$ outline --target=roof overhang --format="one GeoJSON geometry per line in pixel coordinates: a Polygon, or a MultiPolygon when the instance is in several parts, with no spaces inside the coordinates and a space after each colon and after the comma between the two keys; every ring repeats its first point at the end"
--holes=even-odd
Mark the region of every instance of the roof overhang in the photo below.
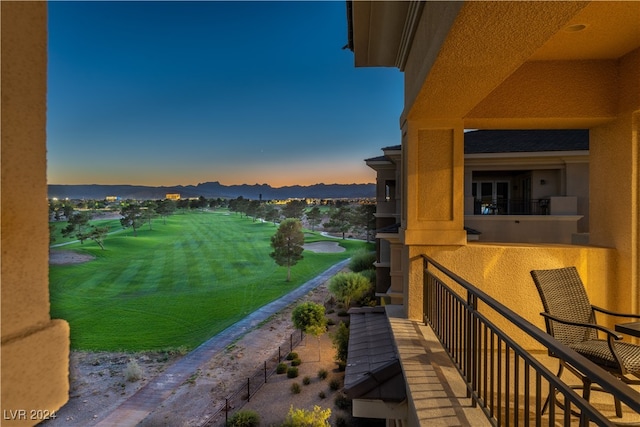
{"type": "Polygon", "coordinates": [[[589,128],[614,120],[620,110],[620,100],[635,105],[639,100],[634,88],[624,91],[635,95],[613,95],[622,90],[618,85],[621,73],[634,74],[632,65],[640,47],[640,1],[548,1],[467,1],[404,2],[384,1],[353,1],[350,22],[353,35],[352,47],[356,66],[394,66],[406,71],[405,109],[401,120],[434,120],[463,119],[465,128],[526,129],[589,128]]]}

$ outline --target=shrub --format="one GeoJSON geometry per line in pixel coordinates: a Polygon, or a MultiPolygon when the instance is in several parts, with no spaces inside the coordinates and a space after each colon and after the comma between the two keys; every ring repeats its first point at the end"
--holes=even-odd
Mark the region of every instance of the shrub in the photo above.
{"type": "Polygon", "coordinates": [[[329,318],[327,320],[327,325],[330,326],[331,326],[335,325],[335,321],[333,319],[329,318]]]}
{"type": "Polygon", "coordinates": [[[298,353],[294,352],[290,352],[287,356],[286,359],[289,360],[293,360],[299,358],[298,353]]]}
{"type": "Polygon", "coordinates": [[[276,371],[277,374],[282,374],[286,372],[288,367],[287,364],[283,363],[279,363],[277,366],[276,371]]]}
{"type": "Polygon", "coordinates": [[[297,367],[289,367],[287,370],[287,377],[290,378],[295,378],[299,375],[297,367]]]}
{"type": "Polygon", "coordinates": [[[302,426],[309,427],[325,427],[329,425],[328,420],[331,415],[331,411],[329,408],[323,409],[316,405],[312,411],[301,409],[294,409],[292,405],[282,427],[298,427],[302,426]]]}
{"type": "Polygon", "coordinates": [[[299,383],[295,382],[291,384],[291,392],[294,394],[298,394],[301,392],[301,388],[299,383]]]}
{"type": "Polygon", "coordinates": [[[242,410],[237,412],[229,419],[227,423],[227,427],[257,427],[260,423],[260,418],[257,412],[250,410],[242,410]]]}
{"type": "Polygon", "coordinates": [[[324,391],[320,391],[318,395],[320,399],[325,399],[326,397],[326,395],[324,391]]]}
{"type": "Polygon", "coordinates": [[[330,389],[334,391],[338,390],[341,386],[341,382],[339,378],[335,378],[335,377],[330,380],[329,385],[330,389]]]}
{"type": "Polygon", "coordinates": [[[334,348],[336,349],[336,353],[335,360],[339,362],[346,362],[347,360],[348,347],[349,337],[349,330],[344,322],[341,322],[335,332],[331,336],[334,348]]]}
{"type": "Polygon", "coordinates": [[[311,382],[311,380],[309,376],[305,376],[302,381],[304,385],[309,385],[311,382]]]}
{"type": "Polygon", "coordinates": [[[337,408],[347,411],[349,411],[352,403],[350,399],[348,399],[346,395],[342,393],[338,393],[334,399],[334,403],[337,408]]]}
{"type": "Polygon", "coordinates": [[[346,273],[339,273],[332,277],[329,283],[329,289],[344,304],[345,310],[348,310],[352,300],[357,300],[366,294],[372,286],[368,279],[359,273],[350,272],[346,273]]]}
{"type": "Polygon", "coordinates": [[[320,369],[318,372],[318,378],[322,380],[326,379],[328,376],[328,371],[325,369],[320,369]]]}
{"type": "Polygon", "coordinates": [[[292,366],[298,366],[302,363],[301,359],[297,358],[296,358],[292,360],[291,363],[292,366]]]}
{"type": "Polygon", "coordinates": [[[143,375],[142,370],[136,361],[132,359],[127,365],[124,372],[125,379],[130,382],[135,382],[141,379],[143,375]]]}
{"type": "Polygon", "coordinates": [[[365,249],[360,249],[353,254],[350,261],[349,266],[350,270],[354,272],[359,272],[367,270],[374,270],[375,268],[374,264],[376,261],[376,253],[373,251],[369,251],[365,249]]]}

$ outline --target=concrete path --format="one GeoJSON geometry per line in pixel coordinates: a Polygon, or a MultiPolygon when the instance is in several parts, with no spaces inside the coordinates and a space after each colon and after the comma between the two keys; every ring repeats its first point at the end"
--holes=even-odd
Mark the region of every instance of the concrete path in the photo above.
{"type": "Polygon", "coordinates": [[[173,390],[185,381],[204,364],[210,360],[216,353],[222,350],[256,326],[274,314],[294,303],[311,291],[325,282],[342,269],[347,266],[349,258],[331,267],[324,272],[282,297],[262,307],[210,339],[179,360],[153,379],[100,421],[96,426],[103,427],[124,427],[135,426],[171,395],[173,390]]]}

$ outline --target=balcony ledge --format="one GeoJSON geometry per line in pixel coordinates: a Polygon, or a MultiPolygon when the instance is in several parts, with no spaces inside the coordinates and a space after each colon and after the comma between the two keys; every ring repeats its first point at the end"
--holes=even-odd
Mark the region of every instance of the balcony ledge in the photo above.
{"type": "Polygon", "coordinates": [[[489,426],[492,425],[479,407],[472,407],[471,399],[466,397],[466,387],[458,372],[430,328],[421,323],[404,318],[403,307],[388,305],[386,309],[404,375],[406,380],[407,392],[409,400],[415,408],[417,419],[409,420],[407,425],[453,426],[458,425],[489,426]]]}

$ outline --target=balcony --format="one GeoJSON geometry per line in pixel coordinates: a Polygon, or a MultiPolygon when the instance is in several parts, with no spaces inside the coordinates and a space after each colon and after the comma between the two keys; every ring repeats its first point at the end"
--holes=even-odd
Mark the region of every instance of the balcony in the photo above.
{"type": "Polygon", "coordinates": [[[478,411],[484,413],[484,423],[494,425],[610,425],[640,421],[640,393],[558,342],[545,332],[431,259],[424,256],[424,301],[425,325],[402,318],[396,308],[388,307],[387,311],[406,380],[409,397],[416,409],[417,420],[409,421],[409,425],[421,425],[427,422],[442,425],[466,424],[479,425],[478,411]],[[551,352],[572,363],[601,387],[604,393],[593,392],[589,403],[575,391],[576,386],[565,381],[578,381],[570,376],[559,378],[553,373],[557,368],[558,362],[546,355],[551,352]],[[623,403],[623,418],[616,418],[612,394],[623,403]],[[533,340],[539,344],[540,351],[527,350],[519,343],[533,340]],[[445,374],[452,365],[459,374],[457,379],[445,374]],[[550,398],[550,405],[543,411],[546,397],[550,398]]]}
{"type": "Polygon", "coordinates": [[[578,213],[578,202],[576,197],[563,196],[540,199],[521,200],[509,199],[487,200],[476,200],[472,197],[467,197],[465,201],[465,226],[477,230],[481,233],[478,240],[486,242],[517,243],[523,242],[536,243],[551,243],[572,244],[577,241],[579,229],[578,225],[583,216],[578,213]]]}

